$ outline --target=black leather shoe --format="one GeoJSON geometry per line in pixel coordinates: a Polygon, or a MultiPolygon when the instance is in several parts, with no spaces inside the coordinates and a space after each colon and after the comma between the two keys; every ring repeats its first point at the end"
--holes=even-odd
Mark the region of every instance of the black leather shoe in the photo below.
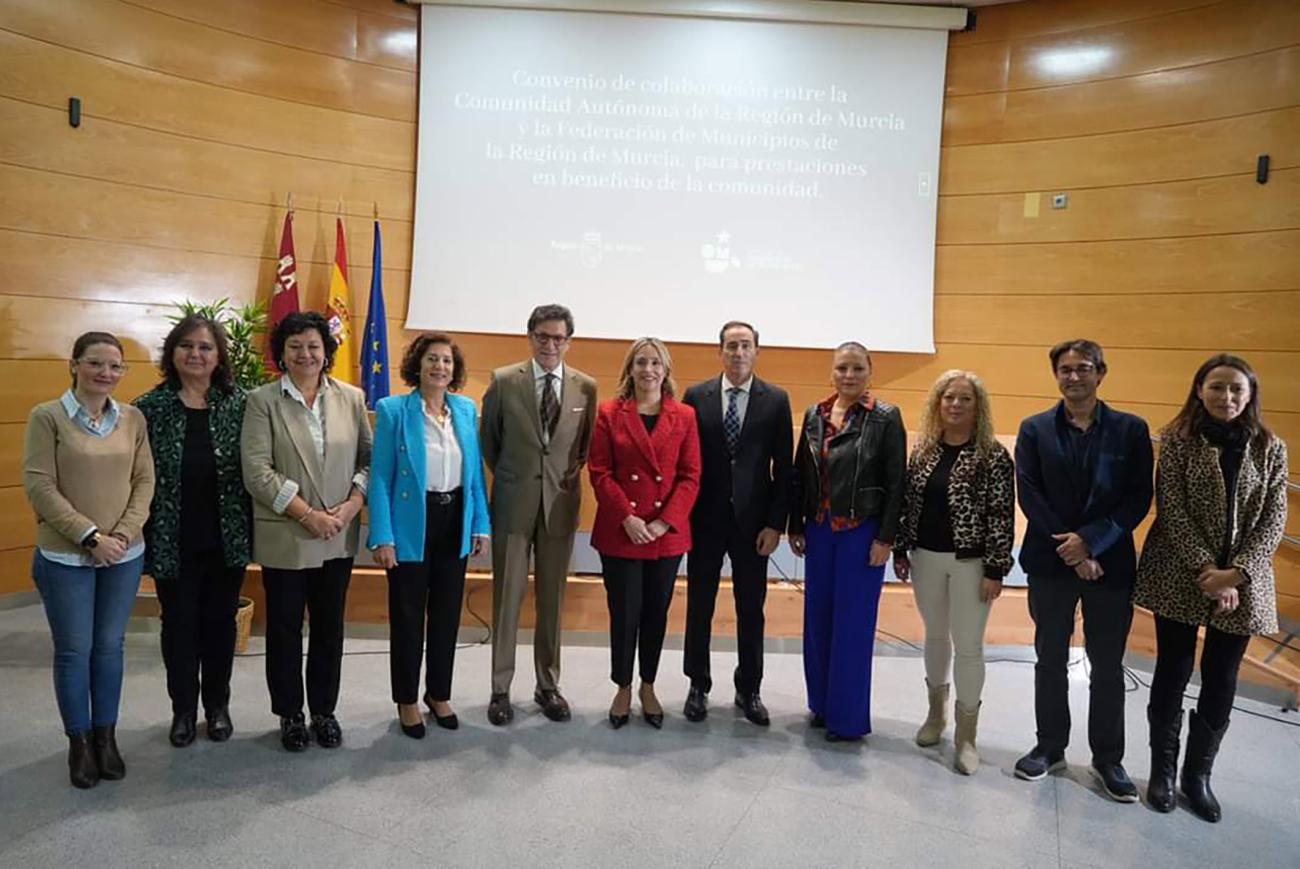
{"type": "Polygon", "coordinates": [[[169,734],[169,741],[173,747],[180,748],[191,745],[195,740],[197,735],[196,724],[196,712],[174,714],[169,734]]]}
{"type": "Polygon", "coordinates": [[[809,723],[811,728],[816,729],[821,729],[826,727],[826,722],[824,716],[813,712],[809,723]]]}
{"type": "Polygon", "coordinates": [[[826,741],[831,743],[850,742],[858,742],[862,741],[862,736],[857,736],[851,737],[840,734],[827,728],[825,736],[826,741]]]}
{"type": "Polygon", "coordinates": [[[689,690],[683,710],[684,717],[690,722],[700,722],[706,719],[708,714],[708,708],[707,693],[702,689],[692,686],[689,690]]]}
{"type": "Polygon", "coordinates": [[[769,714],[758,693],[754,692],[750,694],[737,693],[734,704],[742,710],[746,719],[756,725],[765,727],[770,725],[770,719],[769,714]]]}
{"type": "Polygon", "coordinates": [[[228,707],[224,707],[214,713],[206,714],[206,734],[209,740],[215,742],[224,742],[230,739],[233,732],[233,724],[230,717],[228,707]]]}
{"type": "Polygon", "coordinates": [[[303,715],[300,711],[292,716],[282,716],[280,720],[281,743],[286,750],[292,752],[303,752],[310,744],[310,734],[303,715]]]}
{"type": "Polygon", "coordinates": [[[1046,777],[1049,773],[1064,769],[1067,765],[1062,751],[1050,752],[1036,745],[1030,752],[1018,760],[1015,766],[1014,773],[1017,778],[1027,781],[1038,781],[1046,777]]]}
{"type": "Polygon", "coordinates": [[[73,786],[83,790],[94,787],[100,780],[99,770],[95,757],[90,732],[83,732],[69,735],[69,750],[68,761],[70,781],[73,786]]]}
{"type": "Polygon", "coordinates": [[[613,729],[617,730],[628,724],[630,717],[630,713],[616,714],[612,711],[608,713],[609,721],[613,729]]]}
{"type": "Polygon", "coordinates": [[[101,727],[93,727],[92,736],[97,764],[99,769],[99,778],[113,781],[124,779],[126,772],[126,768],[115,739],[115,724],[101,727]]]}
{"type": "Polygon", "coordinates": [[[438,714],[434,708],[434,702],[431,694],[427,690],[423,697],[423,701],[429,710],[430,714],[434,717],[436,724],[441,728],[451,730],[456,730],[459,726],[459,721],[457,715],[453,713],[443,716],[438,714]]]}
{"type": "Polygon", "coordinates": [[[508,694],[502,693],[495,693],[491,695],[487,711],[488,721],[495,726],[503,726],[513,721],[514,713],[508,694]]]}
{"type": "Polygon", "coordinates": [[[1106,795],[1116,802],[1127,803],[1137,802],[1139,797],[1138,790],[1120,763],[1111,764],[1099,763],[1094,762],[1091,767],[1092,774],[1098,781],[1106,795]]]}
{"type": "Polygon", "coordinates": [[[311,715],[311,731],[319,747],[330,749],[339,747],[342,743],[343,737],[341,727],[334,714],[311,715]]]}
{"type": "Polygon", "coordinates": [[[426,726],[423,719],[423,715],[415,724],[407,724],[402,719],[402,704],[398,704],[397,716],[400,729],[403,734],[408,737],[419,740],[424,738],[426,734],[426,726]]]}
{"type": "Polygon", "coordinates": [[[565,722],[571,720],[571,710],[566,700],[557,690],[549,689],[536,689],[534,696],[535,702],[541,707],[545,717],[552,721],[559,722],[565,722]]]}
{"type": "Polygon", "coordinates": [[[664,717],[663,713],[653,713],[643,710],[643,718],[649,725],[656,729],[662,729],[664,721],[664,717]]]}

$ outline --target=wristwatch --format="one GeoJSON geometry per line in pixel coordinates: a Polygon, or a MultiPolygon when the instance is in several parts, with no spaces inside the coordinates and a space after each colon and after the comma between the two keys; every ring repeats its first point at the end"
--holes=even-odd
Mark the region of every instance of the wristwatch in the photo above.
{"type": "Polygon", "coordinates": [[[87,549],[94,549],[99,544],[100,538],[98,530],[91,530],[82,540],[80,545],[87,549]]]}

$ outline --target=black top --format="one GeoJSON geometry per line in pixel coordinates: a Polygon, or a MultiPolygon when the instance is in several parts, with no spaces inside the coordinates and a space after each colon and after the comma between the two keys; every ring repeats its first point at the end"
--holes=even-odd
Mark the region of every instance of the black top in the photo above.
{"type": "Polygon", "coordinates": [[[220,554],[222,547],[219,507],[217,469],[209,423],[209,409],[187,408],[185,434],[181,464],[181,496],[180,541],[182,554],[196,555],[214,551],[220,554]]]}
{"type": "Polygon", "coordinates": [[[940,460],[927,479],[923,492],[922,506],[918,522],[916,546],[934,552],[949,553],[956,551],[948,498],[949,481],[952,469],[961,451],[966,445],[952,445],[941,442],[940,460]]]}
{"type": "Polygon", "coordinates": [[[1095,466],[1095,454],[1094,447],[1098,439],[1094,435],[1099,427],[1095,418],[1087,430],[1081,430],[1074,425],[1067,422],[1066,428],[1067,432],[1066,453],[1069,464],[1069,472],[1074,485],[1076,495],[1085,502],[1091,487],[1095,466]]]}
{"type": "Polygon", "coordinates": [[[652,433],[659,418],[659,414],[646,414],[642,413],[640,416],[646,429],[647,433],[652,433]]]}
{"type": "Polygon", "coordinates": [[[1230,563],[1232,536],[1236,505],[1236,485],[1250,432],[1243,425],[1231,423],[1225,424],[1212,419],[1205,423],[1203,432],[1207,440],[1219,450],[1219,462],[1224,481],[1226,509],[1225,530],[1218,557],[1218,566],[1223,569],[1230,563]]]}

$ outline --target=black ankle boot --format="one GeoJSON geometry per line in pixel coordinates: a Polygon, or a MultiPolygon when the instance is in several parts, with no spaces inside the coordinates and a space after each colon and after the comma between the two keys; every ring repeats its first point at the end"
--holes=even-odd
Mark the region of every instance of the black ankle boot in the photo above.
{"type": "Polygon", "coordinates": [[[95,755],[101,779],[114,781],[124,778],[126,771],[125,764],[115,740],[115,725],[93,727],[93,739],[95,755]]]}
{"type": "Polygon", "coordinates": [[[1228,727],[1227,721],[1219,730],[1214,730],[1196,710],[1190,713],[1189,733],[1181,780],[1181,789],[1195,814],[1208,822],[1218,822],[1221,818],[1221,807],[1210,786],[1212,767],[1223,737],[1228,727]]]}
{"type": "Polygon", "coordinates": [[[1180,735],[1184,714],[1181,708],[1171,716],[1159,712],[1152,706],[1148,706],[1149,740],[1151,751],[1151,770],[1148,783],[1147,802],[1156,812],[1167,813],[1173,811],[1177,804],[1176,784],[1180,744],[1180,735]]]}
{"type": "Polygon", "coordinates": [[[94,787],[100,779],[100,773],[96,763],[89,731],[69,735],[69,748],[68,763],[71,784],[80,789],[88,789],[94,787]]]}

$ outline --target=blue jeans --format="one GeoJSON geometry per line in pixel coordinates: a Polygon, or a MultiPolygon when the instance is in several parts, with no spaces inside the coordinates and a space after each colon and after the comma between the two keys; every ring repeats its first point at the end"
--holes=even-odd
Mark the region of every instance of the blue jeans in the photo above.
{"type": "Polygon", "coordinates": [[[123,677],[123,650],[125,629],[139,588],[144,556],[106,567],[71,567],[50,561],[36,551],[31,574],[42,599],[54,642],[53,675],[56,698],[66,733],[72,735],[117,722],[123,677]]]}

